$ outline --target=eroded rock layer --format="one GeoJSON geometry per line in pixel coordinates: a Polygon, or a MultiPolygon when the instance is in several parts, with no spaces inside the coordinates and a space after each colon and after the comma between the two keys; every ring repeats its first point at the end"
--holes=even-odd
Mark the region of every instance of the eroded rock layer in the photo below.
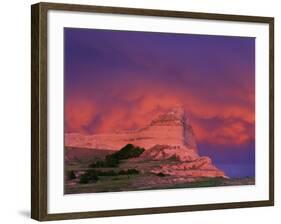
{"type": "Polygon", "coordinates": [[[185,147],[186,149],[197,150],[196,142],[192,128],[185,114],[184,110],[180,107],[176,107],[166,113],[160,115],[156,118],[151,121],[150,124],[143,128],[138,130],[117,132],[92,135],[85,135],[74,133],[69,133],[65,134],[65,145],[69,147],[91,148],[96,149],[104,149],[117,150],[121,148],[125,145],[129,143],[143,148],[148,149],[156,145],[171,145],[176,146],[185,147]]]}

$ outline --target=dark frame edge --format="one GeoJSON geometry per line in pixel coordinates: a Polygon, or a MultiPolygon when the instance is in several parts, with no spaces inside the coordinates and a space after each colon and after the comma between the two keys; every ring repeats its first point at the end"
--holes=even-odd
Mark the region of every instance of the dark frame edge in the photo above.
{"type": "Polygon", "coordinates": [[[40,221],[46,221],[68,219],[75,219],[104,217],[151,214],[169,213],[225,209],[242,208],[270,206],[274,206],[274,17],[266,17],[231,15],[195,12],[169,11],[146,9],[111,7],[72,4],[52,3],[43,2],[35,4],[31,6],[31,83],[31,218],[40,221]],[[269,69],[270,79],[269,84],[270,92],[269,96],[270,106],[269,110],[270,116],[270,131],[269,135],[270,141],[270,151],[269,157],[270,163],[269,174],[269,200],[242,202],[197,205],[181,206],[177,206],[120,210],[96,211],[66,213],[48,214],[47,205],[47,14],[48,10],[60,10],[90,12],[155,16],[160,16],[203,19],[266,23],[269,24],[269,69]]]}
{"type": "Polygon", "coordinates": [[[232,14],[210,13],[200,12],[176,11],[170,10],[148,9],[142,8],[133,8],[105,6],[91,5],[72,4],[58,3],[45,2],[41,2],[37,4],[39,4],[47,10],[63,10],[67,11],[88,12],[92,12],[107,13],[118,14],[137,15],[154,16],[165,17],[186,18],[214,20],[222,20],[248,22],[270,23],[273,19],[273,17],[259,16],[240,15],[232,14]]]}
{"type": "Polygon", "coordinates": [[[41,3],[31,5],[31,218],[40,221],[44,220],[47,215],[47,137],[47,70],[47,30],[46,9],[43,8],[41,3]]]}
{"type": "Polygon", "coordinates": [[[269,23],[269,167],[269,199],[271,202],[273,207],[274,205],[274,198],[275,180],[274,174],[275,176],[274,169],[274,117],[274,38],[274,17],[272,17],[269,23]]]}
{"type": "Polygon", "coordinates": [[[39,6],[38,4],[32,5],[31,10],[31,218],[38,220],[40,215],[39,212],[40,208],[39,203],[40,199],[40,189],[37,187],[39,182],[39,159],[38,161],[39,151],[38,152],[39,145],[38,133],[39,127],[39,107],[38,102],[39,104],[38,82],[39,78],[38,74],[39,66],[39,61],[38,59],[39,55],[38,51],[39,47],[39,33],[38,35],[39,29],[39,6]]]}

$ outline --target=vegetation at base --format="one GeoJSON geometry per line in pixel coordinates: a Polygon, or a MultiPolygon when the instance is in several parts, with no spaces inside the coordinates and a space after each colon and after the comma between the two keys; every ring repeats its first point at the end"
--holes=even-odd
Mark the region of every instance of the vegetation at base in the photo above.
{"type": "Polygon", "coordinates": [[[197,181],[181,184],[177,184],[173,187],[176,188],[180,188],[184,187],[189,188],[206,187],[221,186],[225,185],[224,184],[225,179],[220,177],[215,177],[217,178],[205,178],[199,181],[197,181]]]}
{"type": "Polygon", "coordinates": [[[135,147],[135,146],[131,144],[127,144],[127,145],[118,151],[112,154],[106,156],[105,160],[100,160],[95,162],[90,165],[91,168],[108,167],[116,167],[119,165],[120,161],[121,160],[138,157],[139,156],[144,152],[144,149],[139,147],[135,147]]]}
{"type": "MultiPolygon", "coordinates": [[[[120,165],[120,160],[123,160],[140,156],[144,151],[144,149],[139,147],[137,147],[131,144],[127,144],[127,145],[123,147],[123,148],[116,152],[106,156],[104,160],[100,160],[96,161],[88,166],[91,168],[109,168],[107,167],[113,168],[118,167],[119,163],[120,165]]],[[[84,184],[90,183],[98,181],[100,175],[101,176],[108,176],[129,175],[135,175],[139,174],[139,171],[133,168],[134,169],[123,170],[117,171],[111,170],[107,171],[95,170],[89,170],[84,174],[80,177],[79,183],[84,184]]]]}
{"type": "Polygon", "coordinates": [[[131,168],[133,169],[123,170],[119,171],[118,174],[121,175],[135,175],[139,174],[139,171],[137,169],[131,168]]]}
{"type": "Polygon", "coordinates": [[[73,170],[69,170],[71,171],[67,171],[66,176],[67,174],[67,179],[70,180],[72,180],[76,178],[75,174],[73,170]]]}
{"type": "Polygon", "coordinates": [[[94,172],[89,171],[85,173],[86,174],[81,175],[79,182],[80,184],[84,184],[91,183],[98,181],[98,179],[99,179],[97,174],[94,172]]]}
{"type": "Polygon", "coordinates": [[[161,172],[158,173],[156,175],[160,177],[165,177],[167,175],[161,172]]]}
{"type": "Polygon", "coordinates": [[[136,169],[130,169],[126,170],[122,170],[118,171],[110,170],[106,171],[96,170],[88,170],[85,174],[81,175],[79,182],[81,184],[93,183],[99,180],[99,176],[110,176],[127,175],[135,175],[139,174],[139,171],[136,169]]]}
{"type": "Polygon", "coordinates": [[[106,159],[107,157],[111,158],[114,158],[120,160],[132,158],[140,156],[144,151],[144,148],[142,148],[135,146],[131,144],[127,144],[127,145],[123,147],[123,148],[116,152],[112,154],[107,156],[106,159]]]}
{"type": "Polygon", "coordinates": [[[95,162],[90,165],[91,168],[108,167],[117,167],[119,165],[120,161],[118,159],[111,157],[107,156],[105,160],[99,160],[95,162]]]}

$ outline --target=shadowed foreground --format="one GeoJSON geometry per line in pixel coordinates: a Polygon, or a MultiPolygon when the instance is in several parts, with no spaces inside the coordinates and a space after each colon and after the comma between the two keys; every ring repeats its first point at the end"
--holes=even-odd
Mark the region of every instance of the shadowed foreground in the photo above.
{"type": "MultiPolygon", "coordinates": [[[[152,172],[155,170],[159,170],[159,167],[163,166],[163,160],[150,160],[144,159],[147,153],[144,155],[142,149],[129,144],[121,150],[117,152],[108,150],[82,149],[68,148],[66,149],[65,184],[65,194],[89,193],[98,192],[107,192],[130,191],[156,189],[188,188],[207,187],[243,185],[251,185],[255,184],[255,179],[251,178],[231,179],[223,177],[195,177],[194,175],[186,176],[171,175],[161,172],[152,172]]],[[[173,158],[166,159],[164,166],[176,166],[178,163],[177,159],[172,157],[173,158]]],[[[197,172],[195,168],[192,172],[197,172]]]]}

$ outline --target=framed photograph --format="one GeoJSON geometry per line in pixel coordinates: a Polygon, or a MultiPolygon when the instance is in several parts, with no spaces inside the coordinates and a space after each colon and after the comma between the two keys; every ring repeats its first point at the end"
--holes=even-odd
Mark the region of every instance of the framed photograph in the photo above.
{"type": "Polygon", "coordinates": [[[32,4],[32,47],[31,51],[32,63],[32,201],[31,218],[41,221],[52,220],[177,212],[231,208],[270,206],[274,205],[274,18],[267,17],[232,15],[145,9],[47,3],[32,4]]]}

